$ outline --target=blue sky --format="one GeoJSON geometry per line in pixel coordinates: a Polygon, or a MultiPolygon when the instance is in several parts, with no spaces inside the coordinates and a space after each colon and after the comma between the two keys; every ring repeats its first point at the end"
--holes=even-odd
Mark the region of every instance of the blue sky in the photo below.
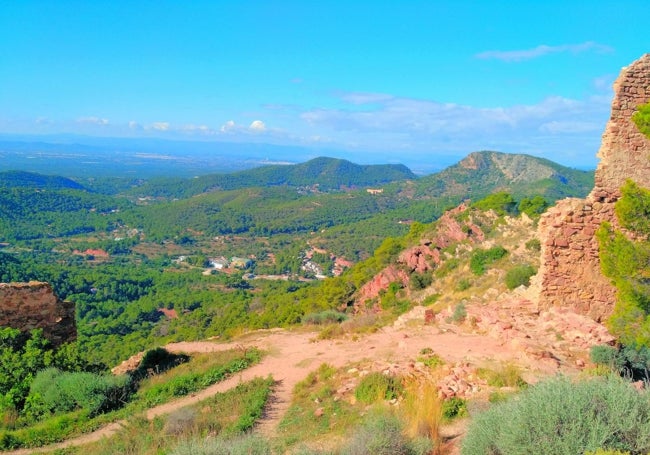
{"type": "Polygon", "coordinates": [[[113,137],[150,137],[210,141],[258,142],[343,150],[376,162],[431,163],[442,157],[462,157],[477,149],[539,155],[575,167],[593,167],[612,98],[611,84],[622,68],[650,50],[644,47],[649,7],[647,0],[606,1],[594,0],[425,1],[283,0],[249,1],[121,1],[62,1],[0,0],[0,134],[45,134],[66,133],[113,137]]]}

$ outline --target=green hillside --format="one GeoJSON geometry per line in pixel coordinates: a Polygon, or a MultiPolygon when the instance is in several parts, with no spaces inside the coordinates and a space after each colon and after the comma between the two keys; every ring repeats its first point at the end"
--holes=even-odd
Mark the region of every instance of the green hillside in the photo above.
{"type": "Polygon", "coordinates": [[[228,174],[215,174],[197,177],[192,179],[153,179],[141,186],[132,190],[130,194],[145,196],[182,198],[213,191],[226,191],[254,187],[284,186],[293,187],[307,187],[321,191],[327,191],[353,187],[367,187],[417,178],[405,165],[358,165],[345,160],[321,157],[307,162],[293,165],[270,165],[228,174]]]}
{"type": "Polygon", "coordinates": [[[27,188],[50,189],[54,190],[63,189],[76,189],[81,190],[85,188],[82,185],[70,179],[64,177],[44,175],[32,172],[16,171],[5,171],[0,173],[0,188],[27,188]]]}
{"type": "Polygon", "coordinates": [[[566,197],[584,197],[594,187],[594,171],[582,171],[566,167],[545,159],[522,154],[509,154],[491,151],[473,152],[458,163],[436,174],[429,175],[418,180],[415,186],[415,197],[439,197],[447,195],[457,195],[472,199],[480,198],[492,192],[505,191],[512,193],[516,197],[543,196],[549,200],[555,200],[566,197]]]}

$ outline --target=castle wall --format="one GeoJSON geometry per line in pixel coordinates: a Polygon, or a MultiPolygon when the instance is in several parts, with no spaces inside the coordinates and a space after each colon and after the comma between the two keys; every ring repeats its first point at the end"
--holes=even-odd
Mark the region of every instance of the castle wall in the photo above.
{"type": "Polygon", "coordinates": [[[620,196],[620,188],[628,177],[644,187],[650,187],[650,140],[641,134],[631,118],[637,107],[650,101],[650,54],[645,54],[642,58],[622,70],[614,85],[615,92],[610,119],[606,125],[598,155],[600,159],[595,176],[595,187],[586,199],[565,199],[545,213],[539,223],[539,235],[542,240],[541,265],[539,273],[541,280],[541,290],[539,302],[541,308],[562,307],[589,316],[597,321],[602,321],[612,313],[616,291],[607,278],[601,274],[597,240],[594,234],[604,220],[618,226],[613,206],[620,196]]]}
{"type": "Polygon", "coordinates": [[[28,283],[0,283],[0,326],[6,326],[25,331],[37,328],[43,329],[43,333],[55,346],[76,339],[75,306],[72,302],[61,301],[54,293],[50,285],[46,283],[33,281],[28,283]]]}

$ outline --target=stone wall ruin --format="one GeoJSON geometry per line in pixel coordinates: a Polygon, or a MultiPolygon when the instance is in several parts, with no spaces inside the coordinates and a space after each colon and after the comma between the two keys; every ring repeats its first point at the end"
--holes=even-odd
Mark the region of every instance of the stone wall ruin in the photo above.
{"type": "Polygon", "coordinates": [[[542,255],[539,276],[541,280],[540,308],[561,307],[590,317],[597,321],[602,321],[612,313],[615,297],[615,289],[601,271],[595,232],[604,220],[618,226],[613,206],[620,196],[620,188],[627,179],[631,179],[641,186],[650,188],[650,140],[640,133],[631,118],[638,106],[650,102],[650,54],[646,54],[622,71],[614,84],[614,95],[610,118],[603,133],[601,146],[597,155],[600,159],[595,176],[595,186],[586,199],[571,198],[560,201],[543,216],[539,224],[539,235],[542,240],[542,255]]]}
{"type": "Polygon", "coordinates": [[[27,331],[38,328],[42,329],[44,336],[56,346],[76,339],[75,306],[72,302],[62,301],[56,296],[48,283],[32,281],[28,283],[0,283],[0,326],[16,328],[22,331],[27,331]]]}

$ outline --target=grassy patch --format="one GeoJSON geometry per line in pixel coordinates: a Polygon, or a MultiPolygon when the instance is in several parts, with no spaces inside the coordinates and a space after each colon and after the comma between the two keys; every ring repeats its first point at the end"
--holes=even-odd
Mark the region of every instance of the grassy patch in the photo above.
{"type": "MultiPolygon", "coordinates": [[[[239,453],[231,452],[215,451],[215,447],[222,447],[225,443],[234,444],[242,439],[242,434],[251,428],[255,421],[261,416],[273,384],[273,379],[256,378],[248,382],[242,383],[227,392],[217,394],[194,405],[182,408],[166,416],[157,418],[152,421],[148,421],[142,417],[130,418],[127,426],[112,438],[87,446],[80,447],[69,453],[91,453],[99,455],[107,455],[116,453],[149,454],[172,453],[177,454],[239,453]]],[[[252,451],[240,453],[266,453],[264,452],[252,451]]],[[[243,447],[251,447],[242,442],[243,447]]]]}
{"type": "Polygon", "coordinates": [[[325,435],[330,439],[340,438],[361,421],[361,410],[358,405],[353,404],[352,390],[341,390],[341,384],[355,379],[351,376],[326,364],[322,364],[318,369],[312,372],[302,381],[296,384],[291,405],[278,427],[278,437],[275,445],[278,453],[284,453],[299,442],[305,442],[317,440],[325,435]]]}
{"type": "Polygon", "coordinates": [[[55,416],[28,427],[0,433],[0,449],[7,449],[25,447],[37,447],[61,441],[78,435],[96,430],[107,423],[133,415],[140,411],[201,389],[224,379],[233,373],[244,369],[259,361],[262,355],[261,351],[255,349],[245,350],[238,349],[207,354],[199,354],[170,371],[144,379],[139,384],[139,389],[126,406],[119,410],[92,417],[88,410],[76,411],[55,416]]]}
{"type": "Polygon", "coordinates": [[[145,380],[136,395],[135,403],[141,407],[151,407],[168,401],[174,398],[187,395],[212,385],[225,379],[234,373],[241,371],[258,362],[261,357],[261,352],[255,349],[245,351],[237,350],[216,353],[197,358],[197,362],[189,362],[178,367],[173,375],[167,375],[155,376],[148,380],[145,380]]]}
{"type": "Polygon", "coordinates": [[[481,368],[477,369],[477,375],[488,383],[491,387],[509,387],[516,388],[525,387],[527,384],[521,376],[522,371],[518,366],[511,363],[506,363],[493,369],[489,368],[481,368]]]}
{"type": "Polygon", "coordinates": [[[403,388],[398,378],[378,372],[372,372],[364,376],[355,390],[355,396],[358,401],[365,404],[372,404],[378,401],[395,399],[403,392],[403,388]]]}

